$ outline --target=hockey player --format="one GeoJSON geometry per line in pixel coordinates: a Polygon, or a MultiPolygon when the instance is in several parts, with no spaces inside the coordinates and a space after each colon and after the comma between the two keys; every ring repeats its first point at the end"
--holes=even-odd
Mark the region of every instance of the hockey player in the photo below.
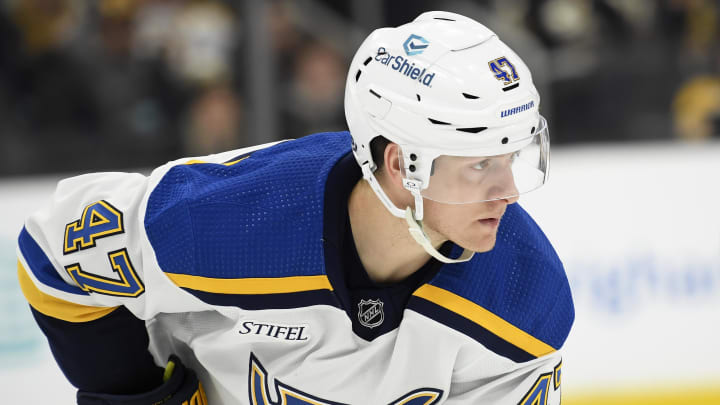
{"type": "Polygon", "coordinates": [[[543,185],[548,171],[548,128],[539,113],[539,99],[526,64],[485,26],[457,14],[432,11],[401,27],[377,29],[364,41],[351,64],[347,80],[345,107],[350,132],[314,134],[300,139],[168,163],[149,175],[102,172],[63,180],[46,208],[27,219],[19,238],[18,274],[22,289],[61,369],[78,391],[78,404],[254,404],[559,404],[562,348],[574,318],[571,294],[561,262],[540,229],[516,202],[519,195],[543,185]]]}

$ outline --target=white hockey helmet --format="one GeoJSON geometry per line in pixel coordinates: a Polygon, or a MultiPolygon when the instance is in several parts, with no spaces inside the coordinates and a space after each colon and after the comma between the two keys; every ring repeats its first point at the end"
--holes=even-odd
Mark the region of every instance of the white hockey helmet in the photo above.
{"type": "MultiPolygon", "coordinates": [[[[547,179],[549,140],[546,122],[539,114],[539,96],[532,82],[530,71],[521,59],[490,30],[472,19],[453,13],[436,11],[423,13],[412,22],[398,27],[377,29],[363,42],[352,61],[346,83],[345,114],[353,141],[353,152],[364,176],[385,206],[396,216],[408,219],[413,236],[420,240],[423,198],[450,204],[474,203],[514,197],[540,187],[547,179]],[[415,196],[415,211],[395,207],[378,183],[373,173],[376,167],[371,154],[370,142],[380,135],[400,146],[404,187],[415,196]]],[[[422,239],[429,244],[423,232],[422,239]]]]}

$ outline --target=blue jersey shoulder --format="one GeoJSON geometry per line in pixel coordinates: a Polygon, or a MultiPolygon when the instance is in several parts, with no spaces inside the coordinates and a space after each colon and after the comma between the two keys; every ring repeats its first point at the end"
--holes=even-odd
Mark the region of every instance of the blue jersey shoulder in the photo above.
{"type": "Polygon", "coordinates": [[[149,196],[145,218],[145,228],[161,268],[167,273],[182,274],[214,278],[238,278],[311,276],[323,273],[322,236],[323,196],[327,174],[338,159],[350,152],[350,135],[346,132],[316,134],[271,146],[251,153],[249,157],[234,165],[208,164],[178,165],[169,170],[149,196]]]}
{"type": "Polygon", "coordinates": [[[451,292],[472,302],[555,349],[559,349],[566,339],[574,319],[574,309],[568,281],[563,266],[554,249],[540,228],[525,210],[517,204],[511,204],[507,209],[499,228],[495,247],[489,252],[476,254],[470,262],[444,266],[430,284],[451,292]]]}

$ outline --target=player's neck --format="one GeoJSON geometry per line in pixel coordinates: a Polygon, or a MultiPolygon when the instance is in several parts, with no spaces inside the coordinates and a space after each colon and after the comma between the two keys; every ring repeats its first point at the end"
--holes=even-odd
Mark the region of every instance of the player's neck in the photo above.
{"type": "Polygon", "coordinates": [[[360,180],[354,188],[348,200],[348,208],[354,241],[361,261],[371,280],[378,283],[388,283],[401,281],[422,267],[431,258],[421,246],[414,241],[408,231],[408,225],[404,219],[393,216],[378,199],[366,181],[360,180]]]}

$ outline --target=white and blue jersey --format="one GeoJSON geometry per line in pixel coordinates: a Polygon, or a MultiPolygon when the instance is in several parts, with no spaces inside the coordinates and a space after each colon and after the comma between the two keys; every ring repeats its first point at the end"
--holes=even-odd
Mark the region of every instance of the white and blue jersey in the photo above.
{"type": "MultiPolygon", "coordinates": [[[[562,264],[541,230],[518,204],[509,205],[501,222],[495,248],[462,264],[443,264],[433,259],[406,280],[392,285],[376,285],[368,278],[357,255],[349,226],[346,201],[361,176],[350,150],[350,135],[343,132],[316,134],[301,139],[168,163],[147,176],[123,173],[97,173],[63,180],[47,207],[28,218],[19,238],[18,276],[24,292],[62,370],[77,388],[100,392],[150,389],[158,377],[158,369],[173,352],[198,374],[211,404],[559,404],[562,361],[559,352],[574,320],[572,298],[562,264]]],[[[441,250],[456,255],[460,249],[448,241],[441,250]]]]}

